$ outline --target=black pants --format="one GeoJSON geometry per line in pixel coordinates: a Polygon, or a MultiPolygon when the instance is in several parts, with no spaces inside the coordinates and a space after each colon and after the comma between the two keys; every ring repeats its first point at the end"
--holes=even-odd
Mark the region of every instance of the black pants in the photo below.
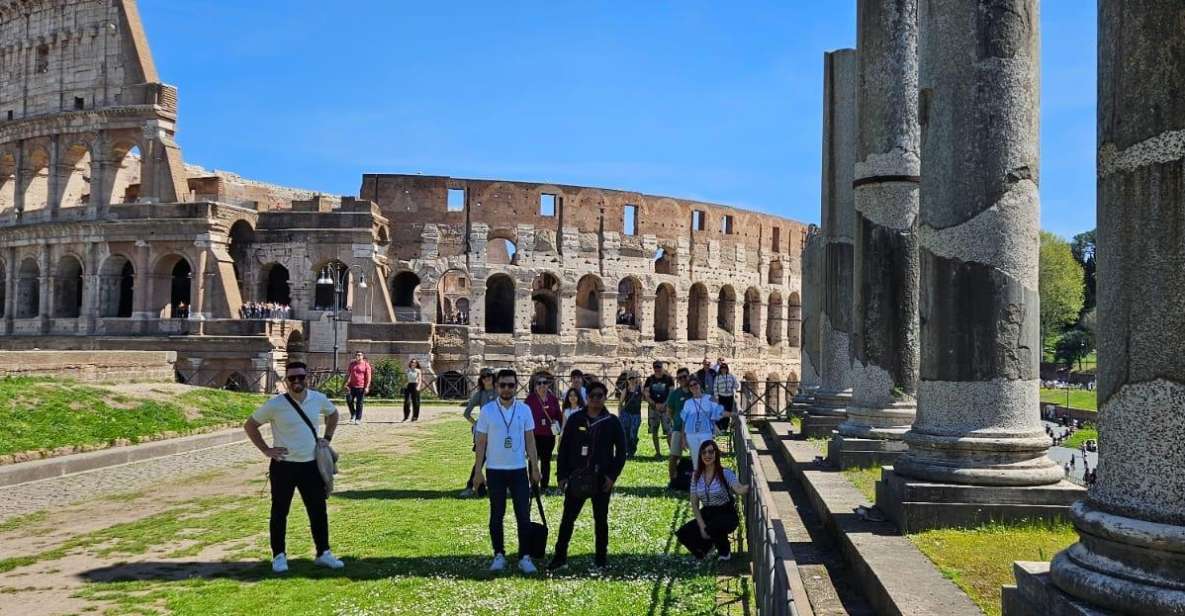
{"type": "Polygon", "coordinates": [[[347,393],[346,400],[351,419],[362,419],[365,392],[365,388],[355,387],[349,387],[347,393]]]}
{"type": "Polygon", "coordinates": [[[549,477],[551,465],[556,439],[551,435],[543,436],[536,434],[535,439],[536,446],[541,468],[541,478],[540,487],[546,490],[549,486],[549,477]]]}
{"type": "Polygon", "coordinates": [[[494,554],[504,554],[504,521],[507,491],[510,492],[516,521],[518,550],[517,554],[521,557],[524,553],[527,527],[530,521],[530,485],[527,468],[509,470],[487,469],[486,476],[489,489],[490,507],[489,530],[494,554]]]}
{"type": "Polygon", "coordinates": [[[412,383],[405,386],[404,393],[404,418],[405,422],[410,416],[413,421],[418,420],[420,412],[420,395],[417,384],[412,383]]]}
{"type": "Polygon", "coordinates": [[[315,461],[303,462],[289,462],[272,460],[269,469],[272,496],[269,531],[273,556],[286,552],[286,536],[287,520],[294,491],[298,489],[307,512],[317,556],[330,549],[325,486],[315,461]]]}
{"type": "Polygon", "coordinates": [[[574,528],[574,524],[580,513],[586,500],[591,500],[592,504],[594,520],[594,537],[595,557],[597,561],[602,561],[607,557],[608,539],[608,510],[612,493],[602,492],[588,499],[576,496],[570,493],[565,495],[562,517],[555,549],[555,558],[566,559],[568,548],[574,528]]]}
{"type": "Polygon", "coordinates": [[[729,555],[731,551],[729,535],[739,527],[739,519],[734,508],[731,504],[711,507],[702,507],[701,512],[709,539],[704,539],[694,518],[678,529],[676,534],[679,541],[695,558],[704,558],[710,549],[715,546],[719,555],[729,555]]]}

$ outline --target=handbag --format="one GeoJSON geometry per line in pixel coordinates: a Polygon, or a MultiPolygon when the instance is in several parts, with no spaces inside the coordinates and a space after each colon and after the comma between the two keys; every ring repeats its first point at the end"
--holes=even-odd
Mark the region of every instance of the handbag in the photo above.
{"type": "Polygon", "coordinates": [[[536,487],[534,491],[534,499],[537,505],[539,513],[542,523],[530,521],[527,525],[525,531],[525,536],[524,549],[525,553],[534,559],[541,559],[545,557],[549,530],[547,524],[546,517],[539,491],[536,487]]]}
{"type": "Polygon", "coordinates": [[[317,467],[324,483],[326,496],[331,495],[334,485],[334,475],[338,472],[337,463],[339,456],[335,450],[326,443],[321,442],[314,426],[301,407],[289,394],[285,393],[284,396],[312,432],[316,443],[314,455],[317,467]]]}

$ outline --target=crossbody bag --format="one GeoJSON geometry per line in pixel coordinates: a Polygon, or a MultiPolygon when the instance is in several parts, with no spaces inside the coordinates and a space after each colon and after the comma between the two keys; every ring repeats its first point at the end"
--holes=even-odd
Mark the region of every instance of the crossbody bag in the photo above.
{"type": "Polygon", "coordinates": [[[327,497],[332,492],[334,485],[334,476],[337,472],[337,463],[339,456],[328,443],[322,443],[314,426],[301,407],[289,394],[285,393],[284,397],[295,410],[312,433],[315,441],[315,461],[324,483],[327,497]]]}

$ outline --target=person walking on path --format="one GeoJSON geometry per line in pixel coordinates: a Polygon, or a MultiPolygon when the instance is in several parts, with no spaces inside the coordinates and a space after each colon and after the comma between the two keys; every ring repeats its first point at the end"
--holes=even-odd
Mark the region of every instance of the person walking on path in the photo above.
{"type": "Polygon", "coordinates": [[[653,373],[647,377],[643,384],[643,396],[648,405],[648,430],[651,436],[655,451],[655,457],[661,459],[662,455],[660,449],[658,431],[661,424],[664,438],[669,437],[671,430],[671,417],[666,405],[666,401],[675,384],[673,378],[664,370],[664,364],[660,361],[654,361],[653,366],[653,373]]]}
{"type": "Polygon", "coordinates": [[[678,463],[684,448],[682,411],[686,400],[692,396],[689,386],[690,374],[687,368],[681,367],[677,370],[676,379],[677,387],[670,392],[667,399],[666,406],[671,417],[671,434],[668,459],[669,477],[673,481],[677,474],[678,463]]]}
{"type": "Polygon", "coordinates": [[[403,420],[405,423],[411,416],[411,421],[417,421],[420,413],[420,393],[424,384],[424,374],[417,359],[412,359],[408,362],[407,377],[407,382],[404,389],[403,420]]]}
{"type": "Polygon", "coordinates": [[[607,566],[608,536],[608,511],[613,488],[624,467],[626,459],[625,434],[619,420],[608,412],[604,405],[607,397],[607,388],[603,383],[595,382],[588,386],[588,400],[586,409],[573,415],[565,426],[558,457],[558,473],[560,488],[565,494],[562,517],[553,558],[548,565],[549,572],[566,566],[569,546],[575,523],[587,499],[592,501],[594,524],[595,566],[602,568],[607,566]]]}
{"type": "Polygon", "coordinates": [[[730,373],[730,367],[722,362],[719,366],[719,371],[712,390],[705,388],[706,392],[712,394],[715,401],[722,406],[727,416],[721,420],[720,429],[727,430],[729,423],[729,418],[735,411],[735,394],[739,386],[735,376],[730,373]]]}
{"type": "Polygon", "coordinates": [[[327,443],[332,440],[339,420],[338,410],[324,394],[306,388],[307,366],[300,361],[287,364],[285,377],[288,393],[272,397],[254,412],[245,422],[244,430],[251,442],[270,460],[268,476],[271,487],[271,504],[269,529],[273,572],[280,573],[287,572],[286,540],[287,520],[294,491],[298,490],[307,512],[316,553],[314,564],[339,570],[345,566],[330,550],[326,487],[314,456],[319,440],[327,443]],[[271,425],[273,444],[268,446],[259,428],[265,424],[271,425]],[[317,433],[323,416],[325,420],[324,436],[318,440],[317,433]]]}
{"type": "Polygon", "coordinates": [[[476,425],[477,439],[473,485],[480,486],[488,481],[490,505],[489,530],[495,556],[489,570],[502,571],[506,566],[503,531],[507,492],[510,492],[516,521],[519,559],[518,567],[524,573],[531,574],[538,571],[526,551],[526,535],[530,520],[531,485],[539,485],[540,475],[534,432],[535,426],[531,410],[526,404],[514,398],[518,385],[516,372],[511,369],[502,369],[495,375],[499,398],[483,406],[476,425]]]}
{"type": "Polygon", "coordinates": [[[350,422],[355,425],[362,424],[364,397],[370,391],[373,373],[372,365],[365,359],[363,352],[357,351],[354,358],[347,367],[347,392],[346,401],[350,416],[350,422]]]}
{"type": "MultiPolygon", "coordinates": [[[[682,404],[679,422],[683,428],[682,432],[689,452],[699,452],[702,443],[713,439],[718,431],[719,421],[727,416],[723,407],[715,402],[703,391],[703,387],[696,378],[690,377],[687,381],[688,388],[691,395],[682,404]]],[[[698,469],[699,461],[699,455],[693,455],[693,468],[698,469]]]]}
{"type": "Polygon", "coordinates": [[[698,560],[703,560],[714,545],[720,561],[731,560],[729,535],[740,526],[733,495],[745,495],[750,487],[740,483],[733,471],[723,468],[720,461],[720,451],[716,442],[710,439],[701,443],[697,457],[697,469],[693,475],[690,492],[690,507],[694,515],[693,519],[677,530],[676,535],[680,543],[698,560]]]}
{"type": "Polygon", "coordinates": [[[551,391],[551,379],[541,376],[536,379],[533,390],[526,398],[526,403],[530,408],[535,425],[535,440],[541,466],[541,489],[547,491],[549,487],[549,477],[551,470],[552,455],[556,444],[556,437],[561,429],[563,419],[558,399],[551,391]]]}
{"type": "MultiPolygon", "coordinates": [[[[471,424],[471,451],[475,452],[477,439],[476,430],[477,419],[473,417],[473,410],[482,408],[488,403],[497,399],[497,393],[494,382],[494,373],[491,369],[485,368],[480,371],[478,381],[478,388],[470,397],[463,412],[463,416],[471,424]]],[[[474,465],[466,480],[466,488],[459,494],[463,498],[471,496],[476,492],[477,496],[485,497],[485,486],[475,487],[472,482],[476,469],[474,465]]]]}
{"type": "Polygon", "coordinates": [[[637,454],[638,436],[641,423],[641,407],[643,396],[643,391],[637,373],[631,370],[628,374],[626,383],[622,392],[618,415],[626,435],[626,449],[627,457],[633,458],[637,454]]]}

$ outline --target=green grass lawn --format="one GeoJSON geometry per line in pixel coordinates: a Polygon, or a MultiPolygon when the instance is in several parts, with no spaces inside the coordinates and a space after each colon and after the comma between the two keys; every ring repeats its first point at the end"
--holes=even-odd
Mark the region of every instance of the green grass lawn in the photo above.
{"type": "MultiPolygon", "coordinates": [[[[339,489],[330,500],[331,540],[334,552],[347,563],[343,571],[329,571],[311,566],[312,549],[303,508],[296,499],[289,523],[290,573],[280,578],[270,572],[266,533],[268,498],[260,496],[261,482],[239,498],[218,497],[194,500],[145,519],[81,536],[52,552],[0,561],[0,571],[82,550],[105,554],[117,560],[149,553],[194,560],[187,563],[135,563],[84,573],[83,597],[114,602],[108,614],[249,614],[287,616],[301,614],[623,614],[739,614],[748,583],[736,583],[748,564],[737,559],[721,571],[714,562],[696,563],[675,542],[672,532],[689,517],[687,499],[665,494],[666,460],[629,461],[610,508],[610,568],[599,576],[592,570],[592,517],[588,507],[577,522],[568,569],[557,575],[524,576],[515,569],[496,575],[486,570],[492,556],[487,531],[488,501],[455,496],[471,464],[467,425],[459,419],[426,425],[401,453],[364,452],[343,455],[339,489]],[[722,574],[730,576],[739,594],[726,596],[722,574]],[[218,546],[217,558],[196,558],[212,546],[218,546]]],[[[562,506],[559,497],[546,497],[545,504],[551,529],[548,550],[553,548],[562,506]]],[[[513,550],[515,532],[512,513],[506,517],[507,548],[513,550]]]]}
{"type": "Polygon", "coordinates": [[[1048,561],[1057,553],[1078,539],[1070,523],[1033,523],[1016,525],[990,525],[972,529],[954,529],[936,530],[910,535],[911,539],[928,558],[935,563],[944,574],[963,590],[988,616],[999,616],[1001,612],[1001,587],[1015,583],[1012,568],[1013,561],[1048,561]]]}
{"type": "MultiPolygon", "coordinates": [[[[209,427],[240,422],[264,400],[264,396],[196,387],[187,392],[159,394],[162,399],[140,398],[120,393],[106,387],[59,379],[17,377],[0,379],[0,443],[0,454],[73,446],[108,444],[118,439],[138,440],[168,432],[182,434],[209,427]]],[[[174,388],[161,389],[165,392],[176,392],[174,388]]]]}
{"type": "Polygon", "coordinates": [[[875,492],[875,484],[881,478],[882,471],[880,466],[874,466],[870,467],[845,469],[843,472],[846,478],[868,499],[870,503],[874,503],[876,499],[875,492]]]}
{"type": "Polygon", "coordinates": [[[1097,410],[1096,393],[1095,391],[1083,389],[1053,389],[1041,388],[1041,401],[1066,406],[1069,401],[1068,407],[1073,408],[1087,410],[1097,410]]]}
{"type": "Polygon", "coordinates": [[[1062,446],[1069,448],[1077,449],[1087,440],[1098,440],[1098,432],[1096,428],[1092,427],[1081,428],[1068,438],[1062,446]]]}

